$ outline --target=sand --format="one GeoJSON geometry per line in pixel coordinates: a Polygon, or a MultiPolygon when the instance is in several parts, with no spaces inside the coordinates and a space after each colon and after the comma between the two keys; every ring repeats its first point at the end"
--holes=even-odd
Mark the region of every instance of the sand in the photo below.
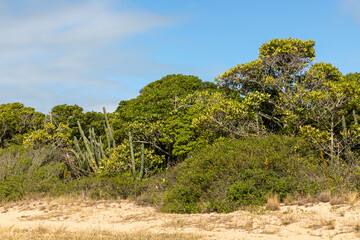
{"type": "Polygon", "coordinates": [[[31,229],[40,226],[56,229],[61,228],[71,231],[80,231],[101,230],[128,233],[135,231],[145,231],[153,233],[185,233],[196,234],[202,239],[299,239],[303,240],[310,239],[360,239],[360,205],[357,203],[353,205],[332,205],[325,203],[308,204],[303,206],[291,205],[280,205],[280,211],[270,211],[263,208],[259,208],[253,211],[239,211],[227,214],[212,213],[208,214],[167,214],[159,212],[155,208],[137,205],[133,202],[124,200],[114,201],[97,201],[82,199],[63,198],[53,199],[42,199],[0,204],[0,227],[7,228],[31,229]]]}

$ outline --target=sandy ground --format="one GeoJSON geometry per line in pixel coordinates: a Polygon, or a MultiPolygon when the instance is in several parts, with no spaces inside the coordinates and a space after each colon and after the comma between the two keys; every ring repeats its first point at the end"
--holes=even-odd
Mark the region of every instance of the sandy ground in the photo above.
{"type": "Polygon", "coordinates": [[[29,229],[41,226],[52,228],[61,228],[71,231],[103,230],[130,233],[134,231],[144,231],[156,233],[164,232],[169,233],[177,232],[182,233],[194,233],[200,236],[200,239],[328,239],[360,239],[360,207],[359,202],[352,206],[348,205],[339,205],[333,206],[328,203],[320,203],[303,206],[281,206],[279,211],[269,211],[262,208],[255,211],[239,211],[228,214],[219,214],[215,213],[205,214],[167,214],[161,213],[154,208],[139,206],[129,201],[97,201],[60,198],[58,199],[46,199],[0,204],[0,227],[4,228],[11,227],[23,229],[29,229]]]}

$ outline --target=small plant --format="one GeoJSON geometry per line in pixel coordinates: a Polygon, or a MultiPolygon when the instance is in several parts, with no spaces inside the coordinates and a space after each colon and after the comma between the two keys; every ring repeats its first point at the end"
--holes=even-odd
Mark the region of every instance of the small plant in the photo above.
{"type": "Polygon", "coordinates": [[[358,201],[358,194],[359,193],[355,192],[350,191],[346,196],[347,202],[349,204],[352,206],[358,201]]]}
{"type": "Polygon", "coordinates": [[[335,220],[329,220],[325,222],[327,227],[327,230],[334,230],[335,228],[335,220]]]}
{"type": "Polygon", "coordinates": [[[294,204],[295,200],[294,196],[293,196],[289,194],[288,193],[284,199],[283,198],[283,203],[286,205],[290,205],[294,204]]]}
{"type": "Polygon", "coordinates": [[[308,228],[310,228],[314,230],[324,228],[322,227],[326,227],[327,230],[334,230],[335,228],[335,221],[334,219],[328,220],[327,220],[323,218],[320,219],[316,222],[308,226],[308,228]]]}
{"type": "Polygon", "coordinates": [[[245,223],[243,227],[245,227],[243,228],[250,232],[251,231],[253,230],[254,226],[254,221],[255,220],[251,219],[249,220],[245,223]]]}
{"type": "Polygon", "coordinates": [[[276,193],[275,194],[271,194],[268,198],[267,200],[266,209],[273,211],[280,210],[279,203],[280,205],[280,201],[279,198],[276,193]]]}
{"type": "Polygon", "coordinates": [[[354,231],[356,232],[360,232],[360,222],[357,222],[354,227],[354,231]]]}
{"type": "Polygon", "coordinates": [[[344,196],[342,195],[338,196],[333,196],[330,201],[329,203],[332,205],[337,205],[344,204],[346,201],[344,196]]]}
{"type": "Polygon", "coordinates": [[[294,210],[289,207],[287,207],[286,211],[282,212],[284,214],[289,214],[294,212],[294,210]]]}
{"type": "Polygon", "coordinates": [[[325,191],[327,192],[321,192],[318,196],[318,200],[321,202],[329,202],[331,199],[331,192],[329,191],[325,191]]]}
{"type": "Polygon", "coordinates": [[[286,225],[285,226],[295,222],[296,221],[294,215],[287,215],[289,216],[285,216],[281,218],[281,221],[282,225],[286,225]]]}

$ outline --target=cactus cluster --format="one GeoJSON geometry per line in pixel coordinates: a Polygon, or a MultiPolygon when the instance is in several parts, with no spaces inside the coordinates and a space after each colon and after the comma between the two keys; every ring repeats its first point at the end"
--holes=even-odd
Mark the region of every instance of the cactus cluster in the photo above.
{"type": "MultiPolygon", "coordinates": [[[[109,123],[106,112],[106,108],[103,108],[105,121],[104,125],[104,129],[106,133],[107,143],[107,148],[108,149],[104,150],[104,146],[100,137],[96,137],[95,132],[93,128],[89,129],[89,134],[86,136],[79,122],[77,122],[78,126],[80,132],[84,147],[81,148],[79,141],[75,136],[74,141],[75,148],[73,152],[77,161],[78,168],[86,174],[91,172],[98,173],[100,161],[103,159],[112,157],[110,155],[114,153],[116,146],[112,130],[109,123]],[[113,149],[113,151],[109,150],[113,149]]],[[[133,174],[133,178],[134,180],[138,179],[141,180],[144,174],[144,160],[145,150],[143,142],[141,148],[141,166],[138,178],[137,178],[133,142],[131,132],[129,132],[129,138],[131,158],[131,170],[133,174]]]]}
{"type": "MultiPolygon", "coordinates": [[[[78,120],[77,124],[84,144],[85,150],[81,149],[78,139],[74,136],[74,141],[75,149],[73,152],[77,160],[78,166],[82,171],[88,172],[92,172],[97,173],[99,165],[101,159],[107,158],[103,145],[102,141],[100,137],[96,138],[95,132],[93,128],[89,129],[89,134],[87,138],[78,120]]],[[[105,106],[103,109],[105,118],[105,122],[104,127],[106,133],[107,139],[107,144],[108,148],[115,148],[115,142],[113,136],[112,130],[109,123],[107,116],[105,106]]]]}
{"type": "MultiPolygon", "coordinates": [[[[135,160],[134,153],[133,142],[131,132],[129,132],[129,141],[130,147],[131,159],[132,171],[133,175],[133,179],[136,180],[136,173],[135,160]]],[[[141,180],[143,176],[144,170],[144,151],[145,153],[144,147],[144,143],[142,143],[141,148],[141,166],[139,175],[138,179],[141,180]]]]}

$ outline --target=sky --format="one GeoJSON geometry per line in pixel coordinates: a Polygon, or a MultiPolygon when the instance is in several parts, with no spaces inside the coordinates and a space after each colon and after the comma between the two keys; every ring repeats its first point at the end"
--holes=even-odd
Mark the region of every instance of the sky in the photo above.
{"type": "Polygon", "coordinates": [[[171,0],[29,0],[0,0],[0,104],[18,102],[44,113],[50,112],[52,107],[62,104],[79,105],[86,111],[100,111],[104,105],[110,113],[114,111],[120,101],[136,97],[144,86],[169,74],[194,75],[205,81],[214,81],[215,77],[237,64],[250,62],[258,57],[258,50],[261,45],[275,38],[295,38],[315,41],[316,62],[332,63],[344,74],[352,72],[360,72],[360,0],[171,0]]]}

